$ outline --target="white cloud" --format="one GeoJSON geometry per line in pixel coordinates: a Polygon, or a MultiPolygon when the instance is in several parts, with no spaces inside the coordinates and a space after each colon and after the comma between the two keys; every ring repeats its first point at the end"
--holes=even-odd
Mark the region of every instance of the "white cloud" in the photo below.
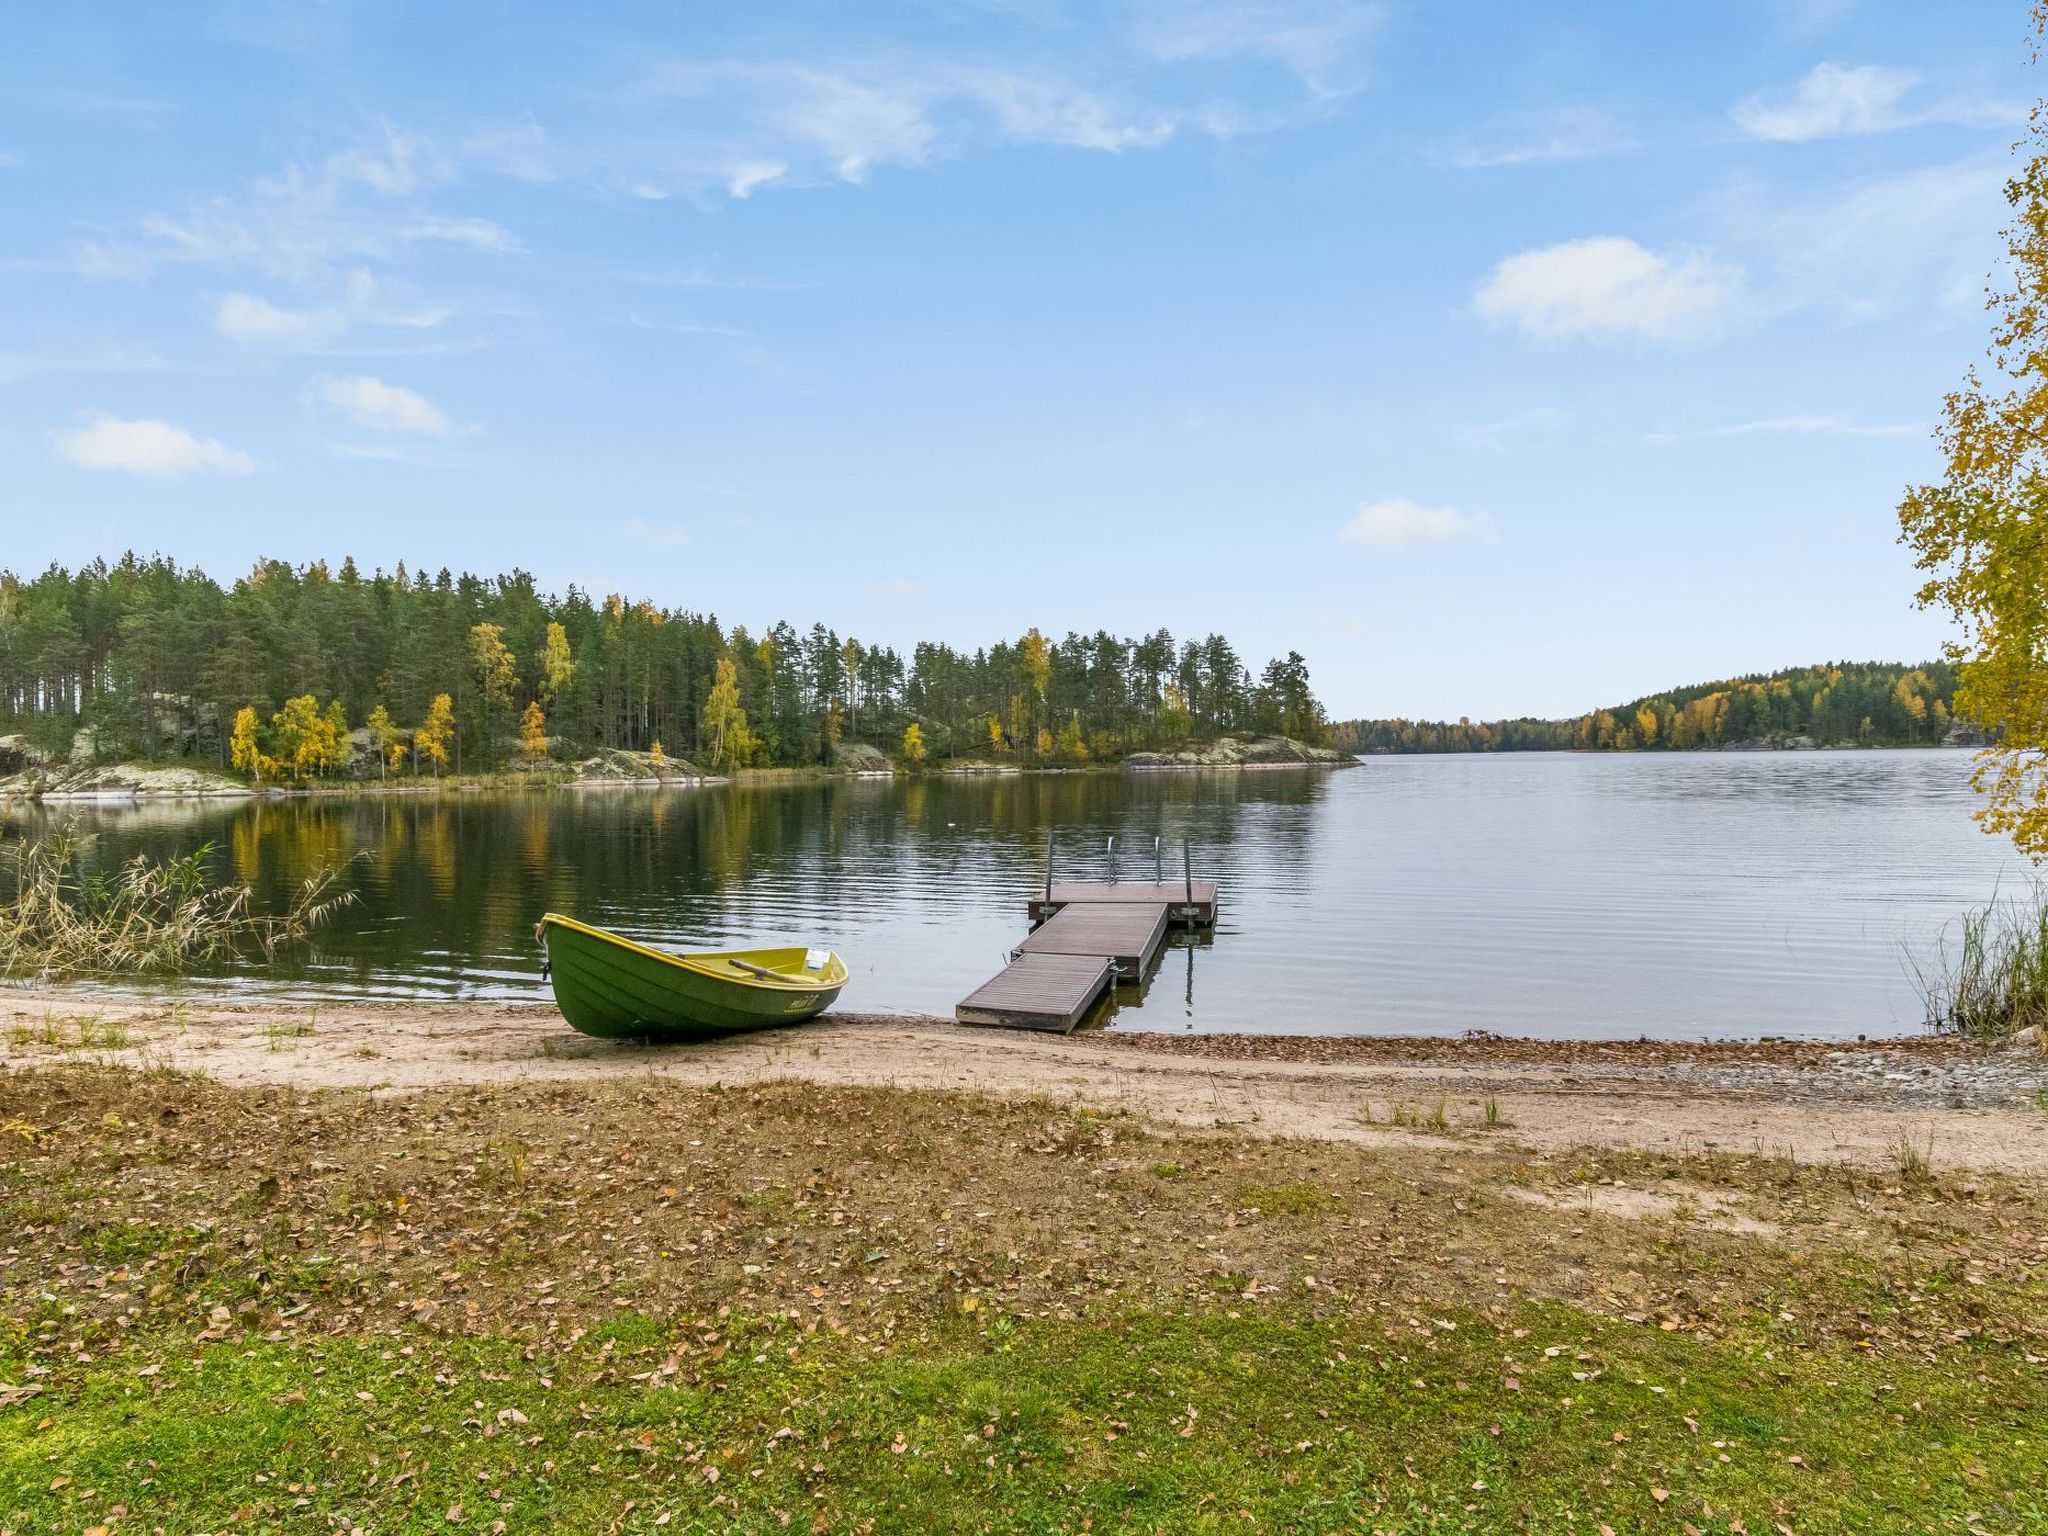
{"type": "Polygon", "coordinates": [[[1740,279],[1739,270],[1697,254],[1662,256],[1627,238],[1605,236],[1566,242],[1517,254],[1500,262],[1474,295],[1474,307],[1483,318],[1515,325],[1523,334],[1540,340],[1635,337],[1663,343],[1681,343],[1711,335],[1721,327],[1733,308],[1740,279]]]}
{"type": "Polygon", "coordinates": [[[345,331],[348,318],[337,308],[286,309],[258,296],[237,292],[225,295],[217,305],[214,320],[216,331],[230,340],[251,344],[282,347],[313,347],[345,331]]]}
{"type": "Polygon", "coordinates": [[[1736,106],[1731,114],[1736,124],[1753,137],[1780,142],[1799,142],[1842,135],[1875,132],[1899,126],[1906,120],[1899,112],[1900,101],[1918,80],[1910,71],[1874,65],[1846,66],[1822,62],[1803,79],[1788,99],[1772,102],[1754,95],[1736,106]]]}
{"type": "Polygon", "coordinates": [[[380,431],[447,437],[453,429],[444,412],[411,390],[367,376],[354,376],[328,380],[319,393],[326,405],[363,427],[380,431]]]}
{"type": "Polygon", "coordinates": [[[54,436],[55,453],[65,461],[81,468],[123,472],[155,478],[175,478],[197,472],[246,476],[257,466],[252,456],[211,439],[198,438],[184,428],[161,420],[127,420],[101,415],[86,427],[54,436]]]}
{"type": "Polygon", "coordinates": [[[783,161],[748,161],[733,168],[727,179],[727,190],[734,199],[746,199],[755,189],[772,184],[786,175],[788,167],[783,161]]]}
{"type": "Polygon", "coordinates": [[[1753,420],[1685,431],[1654,431],[1646,435],[1649,441],[1663,443],[1693,440],[1753,436],[1826,436],[1872,439],[1913,437],[1923,434],[1926,428],[1910,424],[1876,424],[1860,422],[1837,415],[1792,415],[1753,420]]]}
{"type": "Polygon", "coordinates": [[[1404,498],[1389,498],[1364,505],[1339,531],[1339,538],[1344,542],[1384,548],[1403,548],[1463,541],[1494,542],[1499,535],[1494,521],[1488,513],[1469,514],[1442,507],[1425,507],[1404,498]]]}

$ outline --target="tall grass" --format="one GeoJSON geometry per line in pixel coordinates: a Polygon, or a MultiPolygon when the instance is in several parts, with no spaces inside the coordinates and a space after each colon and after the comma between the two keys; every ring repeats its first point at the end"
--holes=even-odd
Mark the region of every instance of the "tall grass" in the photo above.
{"type": "Polygon", "coordinates": [[[69,821],[40,839],[10,847],[0,865],[0,974],[15,976],[170,974],[204,962],[261,953],[267,960],[283,945],[300,941],[355,897],[334,889],[339,873],[323,868],[302,882],[284,913],[252,911],[253,891],[247,884],[214,885],[204,869],[209,846],[181,859],[155,860],[142,854],[110,871],[91,871],[86,865],[94,839],[69,821]]]}
{"type": "Polygon", "coordinates": [[[1927,1023],[1934,1029],[1980,1042],[1999,1042],[2031,1027],[2039,1038],[2048,1036],[2048,887],[2036,886],[2028,899],[1997,898],[1966,913],[1943,934],[1931,955],[1912,957],[1909,962],[1927,1009],[1927,1023]]]}

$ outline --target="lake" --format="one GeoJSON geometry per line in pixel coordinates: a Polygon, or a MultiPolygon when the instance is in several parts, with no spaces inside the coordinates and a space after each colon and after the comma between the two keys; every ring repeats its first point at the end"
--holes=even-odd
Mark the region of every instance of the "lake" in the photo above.
{"type": "MultiPolygon", "coordinates": [[[[1492,1032],[1567,1037],[1849,1037],[1918,1031],[1923,1018],[1905,955],[1932,945],[1964,906],[2028,886],[2029,866],[1972,822],[1967,752],[1858,752],[1623,755],[1540,754],[1375,758],[1352,770],[854,779],[767,786],[300,799],[78,808],[103,861],[210,845],[219,874],[252,882],[269,905],[319,864],[344,864],[359,899],[311,948],[271,966],[246,963],[186,984],[291,997],[546,999],[531,928],[543,910],[561,910],[659,944],[708,948],[784,940],[837,948],[853,971],[842,1010],[941,1014],[994,971],[1025,930],[1024,902],[1044,877],[1048,833],[1061,877],[1153,878],[1155,838],[1170,876],[1188,845],[1195,871],[1222,883],[1215,938],[1176,943],[1140,995],[1122,988],[1109,1028],[1327,1034],[1492,1032]]],[[[68,811],[15,805],[3,814],[10,838],[68,811]]]]}

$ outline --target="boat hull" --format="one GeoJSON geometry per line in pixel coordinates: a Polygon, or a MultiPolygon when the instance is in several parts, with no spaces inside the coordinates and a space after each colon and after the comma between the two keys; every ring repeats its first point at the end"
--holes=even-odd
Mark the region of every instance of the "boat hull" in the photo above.
{"type": "Polygon", "coordinates": [[[678,1042],[801,1023],[816,1017],[835,1001],[846,980],[846,969],[835,955],[816,973],[805,971],[806,949],[777,949],[670,955],[551,913],[539,925],[555,998],[567,1022],[579,1032],[599,1038],[678,1042]]]}

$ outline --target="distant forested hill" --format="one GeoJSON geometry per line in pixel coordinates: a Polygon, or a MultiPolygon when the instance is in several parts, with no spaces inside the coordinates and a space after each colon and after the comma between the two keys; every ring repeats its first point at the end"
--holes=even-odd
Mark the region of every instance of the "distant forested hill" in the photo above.
{"type": "Polygon", "coordinates": [[[1485,722],[1459,721],[1363,720],[1341,722],[1332,727],[1333,745],[1360,753],[1423,753],[1537,750],[1679,750],[1722,747],[1802,745],[1935,746],[1952,732],[1953,668],[1947,663],[1836,662],[1681,687],[1569,719],[1517,719],[1485,722]]]}

